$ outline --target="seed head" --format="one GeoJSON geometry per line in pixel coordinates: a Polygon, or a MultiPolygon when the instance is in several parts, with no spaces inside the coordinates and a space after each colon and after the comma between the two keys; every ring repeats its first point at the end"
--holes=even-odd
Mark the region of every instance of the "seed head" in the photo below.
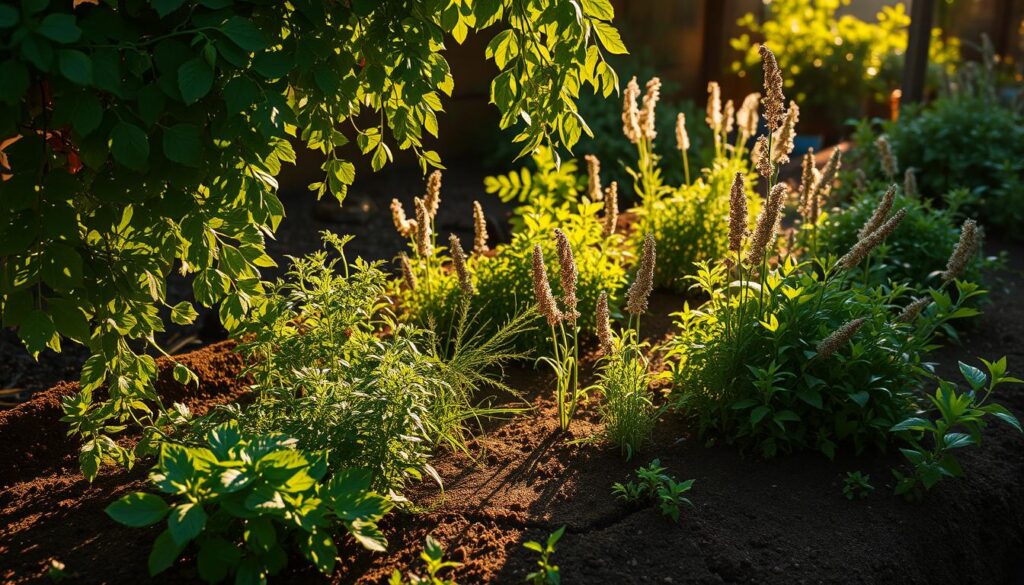
{"type": "Polygon", "coordinates": [[[959,240],[948,260],[946,269],[942,274],[942,282],[949,282],[959,277],[964,271],[977,252],[980,238],[979,229],[975,220],[967,218],[962,225],[959,240]]]}
{"type": "Polygon", "coordinates": [[[747,95],[737,113],[736,120],[742,138],[742,142],[744,142],[757,133],[759,121],[758,107],[761,95],[758,91],[747,95]]]}
{"type": "Polygon", "coordinates": [[[767,178],[771,176],[773,168],[771,158],[768,153],[769,142],[766,136],[762,135],[757,138],[751,154],[752,160],[757,171],[762,177],[767,178]]]}
{"type": "Polygon", "coordinates": [[[627,292],[627,311],[632,314],[637,315],[644,313],[647,309],[649,297],[653,289],[653,283],[656,258],[656,246],[652,232],[645,236],[640,263],[634,283],[630,287],[627,292]]]}
{"type": "Polygon", "coordinates": [[[398,233],[403,237],[407,237],[414,232],[417,225],[416,220],[407,220],[404,208],[401,203],[397,198],[393,198],[390,207],[393,222],[398,233]]]}
{"type": "Polygon", "coordinates": [[[562,299],[564,307],[563,316],[571,323],[575,323],[581,314],[577,311],[577,290],[578,270],[569,241],[565,233],[561,229],[555,228],[554,233],[557,253],[559,262],[560,282],[563,294],[562,299]]]}
{"type": "Polygon", "coordinates": [[[550,326],[554,326],[562,320],[562,316],[557,306],[549,284],[543,253],[539,244],[534,244],[532,260],[532,273],[534,284],[534,288],[540,314],[545,317],[550,326]]]}
{"type": "Polygon", "coordinates": [[[798,210],[803,217],[805,223],[810,224],[811,207],[812,205],[811,200],[816,197],[815,189],[816,187],[816,181],[813,148],[809,148],[802,161],[802,169],[800,187],[798,193],[798,210]]]}
{"type": "Polygon", "coordinates": [[[891,185],[884,195],[870,218],[867,220],[858,233],[858,239],[863,239],[878,229],[888,216],[892,208],[896,192],[896,185],[891,185]]]}
{"type": "Polygon", "coordinates": [[[731,99],[726,101],[723,112],[723,135],[729,135],[732,131],[734,127],[735,113],[733,101],[731,99]]]}
{"type": "Polygon", "coordinates": [[[647,82],[646,87],[646,91],[642,101],[642,108],[639,114],[639,118],[638,122],[642,133],[647,141],[652,141],[656,138],[655,119],[655,111],[656,105],[660,98],[661,81],[657,76],[647,82]]]}
{"type": "Polygon", "coordinates": [[[434,170],[428,178],[426,192],[424,200],[431,220],[435,218],[439,208],[440,202],[441,180],[442,176],[440,170],[434,170]]]}
{"type": "Polygon", "coordinates": [[[600,161],[595,155],[589,154],[584,157],[586,162],[588,174],[588,195],[592,201],[600,201],[602,197],[602,189],[600,175],[600,161]]]}
{"type": "Polygon", "coordinates": [[[765,116],[768,127],[772,131],[777,130],[783,124],[785,97],[783,91],[783,79],[774,54],[765,44],[760,44],[759,51],[763,66],[765,95],[763,101],[765,108],[765,116]]]}
{"type": "Polygon", "coordinates": [[[847,343],[862,326],[866,322],[866,318],[859,318],[846,322],[818,344],[816,349],[819,357],[823,359],[827,359],[847,343]]]}
{"type": "Polygon", "coordinates": [[[848,270],[854,268],[862,261],[893,232],[906,215],[906,208],[899,210],[880,227],[875,231],[859,240],[850,250],[847,254],[840,258],[836,265],[840,268],[848,270]]]}
{"type": "Polygon", "coordinates": [[[892,150],[891,145],[886,135],[880,135],[875,143],[879,154],[881,166],[883,171],[890,180],[894,179],[897,175],[898,171],[898,164],[895,155],[892,150]]]}
{"type": "Polygon", "coordinates": [[[618,210],[617,189],[617,182],[613,181],[605,191],[604,200],[604,208],[603,233],[604,237],[608,237],[615,233],[619,209],[618,210]]]}
{"type": "Polygon", "coordinates": [[[706,122],[715,134],[721,132],[723,125],[723,118],[720,91],[720,85],[715,81],[711,81],[708,85],[707,90],[709,95],[706,108],[706,122]]]}
{"type": "Polygon", "coordinates": [[[783,166],[789,162],[789,154],[794,150],[794,141],[796,134],[795,127],[799,119],[799,108],[796,103],[791,101],[783,125],[774,133],[772,145],[772,161],[777,166],[783,166]]]}
{"type": "Polygon", "coordinates": [[[751,237],[747,260],[748,264],[754,266],[760,264],[764,259],[770,244],[774,252],[778,228],[784,203],[788,193],[788,188],[785,183],[778,183],[772,188],[757,218],[755,229],[751,237]]]}
{"type": "Polygon", "coordinates": [[[489,250],[488,243],[488,236],[485,216],[481,205],[478,201],[474,201],[473,206],[474,230],[474,246],[473,251],[477,254],[484,254],[489,250]]]}
{"type": "Polygon", "coordinates": [[[690,146],[690,141],[685,124],[686,121],[684,113],[678,113],[677,116],[675,129],[676,133],[677,147],[680,151],[685,152],[689,150],[690,146]]]}
{"type": "Polygon", "coordinates": [[[832,153],[822,172],[820,174],[815,171],[815,185],[808,202],[810,206],[810,213],[809,218],[812,223],[817,223],[819,216],[821,207],[825,202],[830,193],[841,164],[841,152],[837,147],[832,153]]]}
{"type": "Polygon", "coordinates": [[[731,188],[729,210],[729,250],[734,253],[739,253],[742,248],[742,243],[747,231],[748,214],[747,199],[745,189],[745,180],[742,172],[737,172],[731,188]]]}
{"type": "Polygon", "coordinates": [[[901,323],[908,324],[913,322],[927,306],[931,304],[931,298],[927,297],[923,297],[917,299],[908,305],[899,315],[896,319],[896,323],[901,323]]]}
{"type": "Polygon", "coordinates": [[[402,252],[399,257],[401,273],[407,288],[411,291],[416,289],[417,283],[410,261],[406,253],[402,252]]]}
{"type": "Polygon", "coordinates": [[[918,189],[915,170],[912,168],[907,168],[904,175],[904,194],[910,198],[917,198],[919,194],[918,189]]]}
{"type": "Polygon", "coordinates": [[[599,296],[597,304],[596,315],[596,326],[600,350],[602,354],[607,355],[612,352],[612,333],[610,325],[610,314],[608,302],[608,296],[606,291],[602,291],[599,296]]]}
{"type": "Polygon", "coordinates": [[[460,289],[466,297],[474,295],[474,288],[471,277],[468,271],[465,253],[457,236],[450,234],[449,239],[449,244],[452,260],[458,277],[460,289]]]}
{"type": "Polygon", "coordinates": [[[624,92],[622,120],[624,134],[631,143],[637,144],[641,137],[641,129],[639,123],[638,99],[640,92],[635,75],[629,82],[624,92]]]}
{"type": "Polygon", "coordinates": [[[421,258],[429,258],[433,253],[432,233],[430,217],[428,209],[424,200],[418,197],[414,199],[417,227],[415,234],[415,240],[417,252],[421,258]]]}

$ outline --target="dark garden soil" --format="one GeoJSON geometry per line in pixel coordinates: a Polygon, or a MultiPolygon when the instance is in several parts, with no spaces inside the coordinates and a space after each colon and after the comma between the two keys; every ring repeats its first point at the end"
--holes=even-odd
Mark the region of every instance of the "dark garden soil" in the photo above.
{"type": "MultiPolygon", "coordinates": [[[[421,567],[418,555],[424,536],[432,533],[447,549],[449,558],[466,564],[454,573],[460,583],[519,583],[536,558],[521,545],[528,540],[541,540],[563,524],[568,527],[554,558],[566,583],[841,583],[984,584],[1021,583],[1024,555],[1024,438],[1001,423],[986,430],[982,447],[962,452],[967,478],[943,482],[920,503],[907,503],[893,496],[890,468],[900,462],[898,453],[829,461],[814,453],[784,457],[766,463],[727,446],[705,446],[676,415],[666,415],[657,429],[655,444],[630,462],[600,444],[583,441],[599,429],[590,410],[574,423],[569,436],[559,435],[551,394],[552,378],[545,370],[510,369],[509,380],[537,408],[522,416],[492,423],[474,442],[473,458],[447,452],[434,461],[446,485],[443,493],[433,484],[416,485],[409,495],[425,512],[392,514],[383,525],[390,541],[388,554],[371,554],[349,544],[342,549],[342,566],[329,581],[337,583],[382,583],[394,568],[421,567]],[[609,487],[655,456],[679,479],[697,479],[691,494],[695,505],[676,526],[651,507],[633,508],[614,499],[609,487]],[[856,469],[869,473],[876,489],[866,500],[847,501],[841,493],[843,473],[856,469]]],[[[9,583],[44,581],[49,559],[62,561],[77,583],[133,583],[149,581],[145,559],[157,531],[120,527],[102,512],[109,503],[126,492],[147,488],[145,463],[130,471],[107,469],[91,486],[77,471],[75,443],[59,420],[59,398],[76,387],[64,382],[0,416],[0,582],[9,583]]],[[[993,294],[994,303],[965,335],[964,346],[943,348],[934,357],[944,375],[954,378],[956,359],[1008,357],[1011,370],[1024,370],[1024,305],[1017,301],[1024,287],[1020,274],[1024,249],[1010,249],[1013,269],[993,294]]],[[[165,373],[158,385],[166,400],[183,401],[197,411],[240,397],[246,385],[233,377],[242,363],[225,342],[180,357],[201,376],[200,390],[181,388],[165,373]]],[[[645,326],[654,338],[664,337],[670,328],[667,314],[680,306],[678,296],[657,295],[645,326]]],[[[324,582],[297,557],[277,582],[324,582]]],[[[154,581],[181,583],[199,579],[189,557],[154,581]]],[[[1008,387],[998,399],[1024,417],[1024,387],[1008,387]]]]}

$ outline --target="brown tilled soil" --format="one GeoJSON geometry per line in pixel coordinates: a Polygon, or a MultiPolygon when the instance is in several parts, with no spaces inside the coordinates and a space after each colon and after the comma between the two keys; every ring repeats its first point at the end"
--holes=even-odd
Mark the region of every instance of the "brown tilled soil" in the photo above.
{"type": "MultiPolygon", "coordinates": [[[[766,462],[743,456],[726,446],[705,447],[675,415],[667,415],[657,429],[655,444],[631,462],[598,443],[581,441],[599,430],[590,411],[575,422],[569,437],[558,434],[549,373],[522,368],[510,371],[510,384],[522,391],[537,409],[514,419],[492,423],[474,442],[474,457],[441,453],[435,463],[446,485],[443,493],[430,483],[417,486],[410,495],[426,512],[390,515],[384,526],[390,541],[388,554],[370,554],[350,544],[342,549],[343,567],[328,581],[306,568],[298,556],[279,582],[383,583],[394,568],[419,567],[418,552],[427,533],[440,539],[452,559],[466,564],[453,574],[460,583],[520,583],[536,558],[521,545],[528,540],[541,540],[563,524],[568,527],[554,558],[566,583],[840,583],[985,584],[1024,583],[1024,437],[1001,424],[987,429],[982,447],[962,452],[967,478],[943,482],[920,503],[907,503],[893,496],[890,468],[901,461],[897,454],[830,461],[810,453],[766,462]],[[679,479],[696,479],[691,495],[695,505],[676,526],[651,507],[633,508],[614,499],[609,487],[655,456],[679,479]],[[868,472],[876,489],[866,500],[848,502],[841,493],[843,473],[854,470],[868,472]]],[[[0,579],[5,583],[42,582],[49,559],[61,560],[77,583],[133,583],[149,581],[145,561],[156,530],[125,529],[105,516],[102,509],[123,493],[146,488],[144,464],[131,471],[107,470],[90,486],[77,471],[74,442],[59,421],[59,397],[75,388],[63,383],[0,415],[0,579]]],[[[1024,283],[1019,275],[1024,249],[1010,250],[1016,265],[985,314],[966,335],[964,346],[943,349],[934,356],[945,376],[954,377],[956,360],[1007,355],[1013,371],[1024,371],[1024,306],[1017,302],[1024,283]]],[[[171,400],[183,401],[196,410],[239,398],[245,386],[232,377],[241,365],[228,344],[218,344],[182,357],[203,379],[200,390],[185,390],[165,376],[158,387],[171,400]]],[[[668,332],[667,313],[678,308],[679,298],[660,294],[651,310],[661,316],[645,323],[654,338],[668,332]]],[[[197,582],[191,556],[154,582],[197,582]]],[[[998,399],[1024,417],[1024,388],[1010,386],[998,399]]]]}

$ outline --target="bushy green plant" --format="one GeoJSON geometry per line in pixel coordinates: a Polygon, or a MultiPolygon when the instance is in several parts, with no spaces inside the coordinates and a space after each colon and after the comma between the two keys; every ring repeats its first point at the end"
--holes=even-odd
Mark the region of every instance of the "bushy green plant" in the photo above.
{"type": "Polygon", "coordinates": [[[120,523],[134,527],[150,526],[166,519],[167,528],[156,538],[148,562],[151,576],[167,570],[193,542],[197,550],[196,561],[200,578],[213,584],[234,575],[236,583],[260,583],[285,568],[290,552],[295,548],[322,573],[331,575],[337,561],[337,539],[347,534],[369,550],[383,551],[387,542],[376,524],[392,506],[388,498],[370,490],[371,473],[355,469],[336,469],[329,473],[328,454],[323,451],[307,451],[296,448],[297,440],[281,435],[253,435],[241,431],[234,422],[211,428],[202,447],[164,443],[150,479],[164,497],[138,491],[124,496],[107,507],[107,514],[120,523]]]}
{"type": "Polygon", "coordinates": [[[444,551],[439,542],[430,535],[425,538],[424,548],[420,555],[425,565],[426,577],[410,571],[404,580],[400,570],[395,569],[388,581],[388,585],[458,585],[454,579],[442,578],[438,574],[446,569],[454,569],[460,567],[461,563],[444,560],[444,551]]]}
{"type": "MultiPolygon", "coordinates": [[[[906,195],[900,188],[894,198],[893,209],[906,209],[906,215],[899,228],[873,254],[868,277],[868,284],[877,285],[892,282],[908,284],[919,287],[938,283],[938,273],[945,265],[959,238],[958,214],[955,208],[934,206],[930,200],[906,195]]],[[[858,192],[848,204],[821,215],[816,232],[817,253],[821,255],[841,255],[858,241],[858,233],[876,210],[882,195],[879,191],[858,192]]],[[[998,260],[986,258],[980,248],[965,271],[963,279],[982,283],[984,270],[996,267],[998,260]]],[[[803,247],[811,247],[811,231],[807,225],[802,225],[797,236],[797,243],[803,247]]]]}
{"type": "MultiPolygon", "coordinates": [[[[898,87],[910,20],[903,2],[881,7],[875,22],[865,22],[853,15],[840,13],[840,7],[850,4],[851,0],[775,0],[766,5],[767,15],[762,23],[750,12],[737,23],[749,32],[731,40],[731,46],[743,56],[731,66],[734,71],[757,78],[761,72],[757,46],[751,42],[751,36],[777,50],[784,49],[778,60],[784,74],[787,92],[803,107],[838,124],[850,117],[859,116],[868,103],[886,104],[891,90],[898,87]]],[[[939,84],[942,75],[959,55],[959,44],[956,39],[944,40],[939,29],[933,29],[929,57],[929,81],[933,87],[939,84]]]]}
{"type": "MultiPolygon", "coordinates": [[[[529,152],[542,144],[571,146],[588,130],[574,104],[587,84],[609,96],[619,84],[604,55],[625,53],[608,0],[588,0],[583,6],[547,0],[421,0],[401,3],[355,2],[51,2],[41,1],[0,5],[0,79],[0,249],[0,300],[4,326],[14,327],[33,356],[68,339],[87,345],[94,355],[83,370],[74,416],[84,444],[82,468],[91,480],[102,462],[132,463],[135,455],[110,437],[127,423],[153,428],[167,411],[154,396],[155,363],[139,349],[160,351],[155,339],[168,315],[175,324],[188,324],[197,315],[189,301],[168,307],[165,281],[174,269],[191,276],[196,302],[215,306],[229,331],[250,312],[253,298],[262,294],[259,269],[273,266],[263,242],[284,218],[275,176],[296,158],[293,139],[322,154],[324,178],[310,186],[320,196],[330,193],[341,200],[355,177],[355,166],[340,147],[352,140],[376,171],[393,159],[393,149],[412,150],[424,170],[442,163],[427,143],[455,83],[443,54],[448,38],[461,43],[470,32],[500,26],[484,53],[498,68],[489,90],[503,128],[520,127],[515,139],[529,152]],[[110,398],[95,403],[93,392],[106,383],[110,398]]],[[[180,379],[192,378],[182,365],[180,379]]]]}
{"type": "Polygon", "coordinates": [[[907,474],[894,470],[897,481],[895,492],[910,499],[918,499],[945,477],[962,477],[964,473],[957,456],[958,449],[981,444],[981,431],[987,426],[987,417],[991,415],[1022,433],[1021,424],[1007,408],[989,400],[996,387],[1003,384],[1024,382],[1007,374],[1007,364],[1005,356],[993,362],[981,360],[987,371],[959,362],[959,369],[969,389],[961,391],[956,383],[940,379],[935,393],[927,396],[929,403],[926,408],[893,426],[892,431],[899,434],[906,442],[907,446],[900,449],[910,465],[912,471],[907,474]],[[934,421],[931,414],[928,410],[934,410],[934,421]]]}
{"type": "Polygon", "coordinates": [[[541,556],[537,561],[538,569],[528,574],[524,580],[532,585],[561,585],[561,576],[559,567],[551,563],[551,557],[556,551],[556,545],[565,532],[566,526],[562,527],[550,534],[544,544],[536,541],[529,541],[524,544],[524,548],[537,553],[541,556]]]}
{"type": "Polygon", "coordinates": [[[667,469],[661,466],[659,459],[654,459],[647,467],[641,467],[636,470],[637,481],[628,481],[624,483],[613,483],[612,492],[616,497],[634,505],[642,503],[647,500],[652,500],[657,503],[662,514],[670,518],[675,522],[679,521],[682,505],[693,507],[692,501],[682,495],[690,491],[695,480],[687,480],[679,483],[671,476],[665,473],[667,469]]]}

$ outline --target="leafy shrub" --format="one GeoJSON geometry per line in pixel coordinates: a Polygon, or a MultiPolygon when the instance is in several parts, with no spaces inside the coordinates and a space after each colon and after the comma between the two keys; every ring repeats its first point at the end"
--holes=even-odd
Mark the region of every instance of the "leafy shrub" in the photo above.
{"type": "Polygon", "coordinates": [[[927,340],[909,334],[906,327],[895,324],[890,307],[896,300],[882,290],[845,287],[842,277],[822,278],[791,259],[759,279],[731,289],[725,267],[703,264],[692,280],[711,299],[697,310],[686,307],[678,315],[680,333],[669,342],[670,353],[677,361],[673,368],[675,405],[698,424],[699,431],[760,452],[764,457],[806,449],[818,449],[832,458],[839,444],[848,444],[858,452],[869,446],[886,446],[889,428],[913,407],[913,393],[922,379],[921,355],[927,340]],[[826,356],[822,343],[847,323],[862,319],[859,334],[826,356]]]}
{"type": "Polygon", "coordinates": [[[900,449],[911,466],[912,472],[907,474],[894,470],[897,481],[895,492],[910,499],[918,499],[945,477],[962,477],[964,473],[956,454],[958,449],[981,444],[981,432],[987,425],[986,418],[991,415],[1022,432],[1021,424],[1009,410],[997,403],[989,403],[989,398],[998,385],[1010,383],[1023,383],[1019,379],[1009,376],[1006,371],[1007,366],[1005,357],[993,362],[982,360],[988,373],[960,361],[959,367],[969,389],[961,393],[956,383],[939,379],[937,389],[933,395],[928,395],[929,409],[934,409],[937,416],[933,421],[927,411],[919,412],[895,425],[892,430],[905,439],[907,446],[900,449]]]}
{"type": "Polygon", "coordinates": [[[937,99],[928,107],[908,110],[902,113],[898,121],[887,126],[886,130],[901,167],[920,169],[918,180],[923,195],[935,199],[956,189],[967,188],[971,196],[965,200],[962,211],[1011,236],[1016,236],[1016,229],[1024,219],[1024,122],[1019,113],[1003,106],[995,100],[953,95],[937,99]]]}
{"type": "MultiPolygon", "coordinates": [[[[761,23],[751,12],[739,20],[739,25],[749,31],[731,40],[731,46],[743,56],[731,66],[739,75],[760,75],[760,61],[757,45],[751,42],[751,36],[776,49],[786,49],[779,54],[778,61],[784,75],[787,95],[792,95],[801,106],[838,124],[850,117],[859,116],[868,102],[887,104],[890,89],[898,88],[910,19],[903,3],[882,7],[875,22],[865,22],[852,15],[839,15],[840,7],[850,4],[851,0],[775,0],[765,6],[769,16],[761,23]]],[[[929,81],[935,87],[959,53],[959,42],[943,40],[940,29],[933,29],[929,57],[929,81]]]]}
{"type": "MultiPolygon", "coordinates": [[[[906,215],[900,226],[872,255],[868,283],[874,285],[896,282],[918,287],[937,283],[937,271],[942,269],[959,238],[959,233],[956,208],[936,207],[929,200],[906,196],[901,189],[895,196],[893,209],[906,209],[906,215]]],[[[879,191],[857,193],[848,205],[821,216],[816,232],[817,254],[840,256],[858,241],[858,233],[876,210],[881,195],[879,191]]],[[[964,279],[975,282],[982,282],[983,270],[996,266],[998,261],[985,258],[980,248],[963,275],[964,279]]],[[[809,248],[811,231],[803,225],[798,233],[798,244],[809,248]]]]}
{"type": "Polygon", "coordinates": [[[403,579],[401,572],[396,568],[388,580],[388,585],[456,585],[454,579],[440,578],[437,574],[446,569],[461,567],[461,563],[450,561],[445,561],[443,557],[444,551],[439,542],[428,534],[425,540],[423,552],[419,555],[426,565],[426,577],[410,572],[407,579],[403,579]]]}
{"type": "Polygon", "coordinates": [[[353,469],[337,469],[328,474],[327,452],[296,450],[296,440],[280,435],[252,435],[241,431],[235,423],[229,423],[210,429],[203,446],[187,446],[165,443],[149,478],[165,497],[139,492],[129,494],[112,503],[106,511],[114,520],[132,527],[150,526],[166,519],[167,528],[157,537],[149,557],[149,573],[154,576],[170,567],[193,541],[198,549],[197,566],[201,579],[217,583],[234,574],[237,583],[264,582],[285,567],[292,548],[296,548],[324,574],[332,574],[337,557],[336,539],[347,533],[368,550],[384,551],[386,541],[376,524],[392,506],[388,498],[370,490],[370,473],[353,469]]]}

